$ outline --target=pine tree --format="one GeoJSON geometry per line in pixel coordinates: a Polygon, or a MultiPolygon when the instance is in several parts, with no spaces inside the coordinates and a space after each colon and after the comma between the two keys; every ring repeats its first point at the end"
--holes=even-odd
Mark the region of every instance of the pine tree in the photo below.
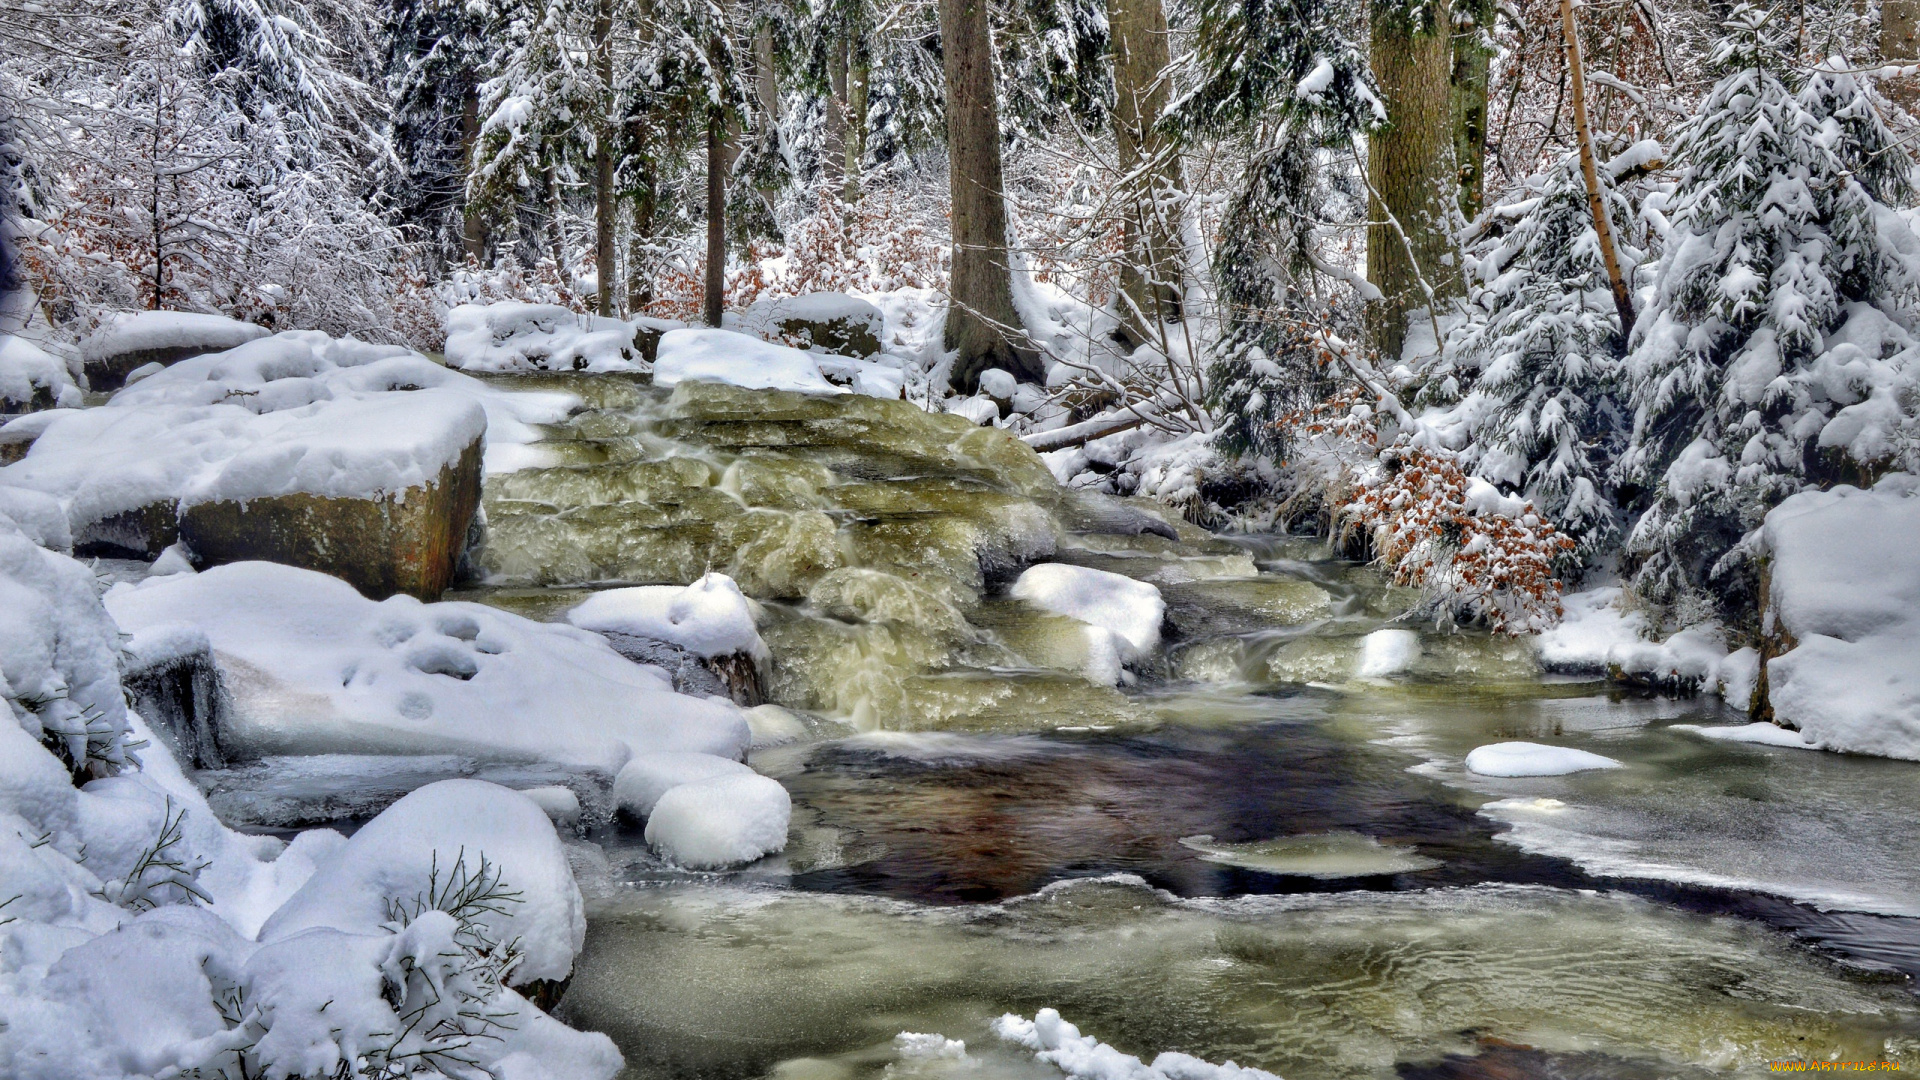
{"type": "Polygon", "coordinates": [[[393,163],[380,171],[379,184],[394,220],[417,231],[434,253],[436,265],[452,264],[463,253],[483,257],[480,214],[467,222],[465,184],[469,158],[479,130],[479,74],[492,50],[485,34],[492,19],[491,5],[473,0],[390,0],[383,32],[386,41],[385,83],[391,114],[388,140],[393,150],[393,163]]]}
{"type": "MultiPolygon", "coordinates": [[[[1489,221],[1507,226],[1478,245],[1468,263],[1471,285],[1467,319],[1448,343],[1449,362],[1433,373],[1435,397],[1466,396],[1458,412],[1472,424],[1471,443],[1461,456],[1475,474],[1519,492],[1579,545],[1580,559],[1590,559],[1612,540],[1617,530],[1605,480],[1622,429],[1617,388],[1623,338],[1577,154],[1570,153],[1527,181],[1517,195],[1492,211],[1489,221]],[[1471,389],[1458,385],[1455,364],[1471,389]]],[[[1634,215],[1632,203],[1610,188],[1605,189],[1616,234],[1634,215]]],[[[1638,263],[1640,252],[1629,249],[1622,261],[1638,263]]]]}
{"type": "MultiPolygon", "coordinates": [[[[1676,159],[1683,168],[1671,209],[1672,231],[1657,272],[1651,305],[1637,323],[1627,364],[1634,417],[1631,443],[1618,468],[1621,479],[1646,491],[1652,502],[1627,541],[1638,590],[1656,602],[1675,602],[1710,586],[1725,599],[1749,595],[1728,580],[1750,570],[1738,544],[1774,504],[1804,486],[1843,478],[1849,463],[1821,450],[1820,435],[1834,412],[1859,394],[1848,376],[1821,363],[1827,341],[1861,304],[1892,310],[1911,303],[1917,282],[1913,266],[1895,247],[1915,241],[1888,204],[1907,195],[1906,159],[1879,117],[1868,84],[1836,63],[1792,74],[1773,12],[1737,6],[1712,57],[1722,75],[1677,137],[1676,159]]],[[[1727,599],[1724,613],[1739,614],[1739,602],[1727,599]]]]}

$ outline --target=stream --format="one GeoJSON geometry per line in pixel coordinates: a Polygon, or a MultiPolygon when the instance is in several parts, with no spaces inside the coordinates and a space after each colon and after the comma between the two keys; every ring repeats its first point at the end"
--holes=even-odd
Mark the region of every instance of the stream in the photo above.
{"type": "Polygon", "coordinates": [[[631,827],[607,828],[572,849],[589,910],[588,942],[557,1015],[615,1038],[635,1079],[866,1080],[1059,1077],[988,1030],[996,1016],[1054,1007],[1088,1034],[1145,1059],[1168,1049],[1306,1080],[1341,1077],[1672,1077],[1761,1075],[1770,1060],[1896,1061],[1920,1068],[1920,770],[1908,763],[1709,740],[1673,725],[1743,722],[1715,698],[1667,698],[1540,671],[1527,642],[1393,623],[1409,600],[1309,537],[1210,535],[1116,499],[1069,493],[1004,433],[870,397],[811,398],[689,383],[670,393],[615,376],[536,376],[510,385],[576,392],[590,404],[540,444],[553,463],[487,480],[487,586],[452,595],[554,620],[594,587],[687,581],[721,569],[763,605],[774,701],[799,715],[804,736],[752,756],[795,800],[788,851],[730,874],[691,874],[657,860],[631,827]],[[1072,562],[1155,583],[1168,603],[1167,645],[1116,688],[1089,683],[1084,628],[1005,595],[1032,561],[1072,562]],[[1474,746],[1516,738],[1592,750],[1626,767],[1553,777],[1494,779],[1467,773],[1461,761],[1474,746]],[[1418,630],[1418,654],[1371,679],[1376,629],[1418,630]],[[966,1052],[928,1052],[905,1031],[965,1041],[966,1052]]]}

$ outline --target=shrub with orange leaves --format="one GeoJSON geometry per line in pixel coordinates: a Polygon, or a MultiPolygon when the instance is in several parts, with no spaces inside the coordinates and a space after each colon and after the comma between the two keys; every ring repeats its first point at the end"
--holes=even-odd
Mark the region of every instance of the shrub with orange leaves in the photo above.
{"type": "Polygon", "coordinates": [[[1501,494],[1485,481],[1470,477],[1449,451],[1399,445],[1382,452],[1377,474],[1360,478],[1336,514],[1343,537],[1364,532],[1378,563],[1387,569],[1395,584],[1420,588],[1427,597],[1426,612],[1458,621],[1482,623],[1495,632],[1517,635],[1551,628],[1560,619],[1562,583],[1555,571],[1573,553],[1576,543],[1539,515],[1531,503],[1501,494]]]}

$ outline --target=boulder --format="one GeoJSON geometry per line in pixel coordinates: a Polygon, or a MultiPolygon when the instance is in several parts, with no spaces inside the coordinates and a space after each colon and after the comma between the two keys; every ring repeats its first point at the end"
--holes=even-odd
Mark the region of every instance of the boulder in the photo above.
{"type": "Polygon", "coordinates": [[[315,570],[344,579],[365,595],[378,600],[401,592],[427,600],[436,599],[453,579],[480,498],[482,439],[476,434],[454,462],[443,467],[428,484],[365,496],[333,496],[296,492],[265,497],[218,499],[185,506],[179,514],[179,536],[203,565],[262,559],[315,570]]]}
{"type": "Polygon", "coordinates": [[[816,293],[795,297],[773,298],[759,301],[750,306],[741,318],[744,325],[767,336],[782,339],[798,348],[863,358],[881,353],[884,318],[878,309],[866,301],[840,293],[816,293]]]}
{"type": "Polygon", "coordinates": [[[172,311],[145,311],[115,315],[81,343],[81,356],[89,387],[96,391],[110,391],[125,386],[128,374],[151,363],[168,366],[185,359],[206,354],[221,352],[270,335],[268,328],[215,315],[172,311]]]}
{"type": "Polygon", "coordinates": [[[13,334],[0,334],[0,413],[30,413],[53,408],[72,408],[82,405],[82,394],[66,364],[32,342],[13,334]]]}

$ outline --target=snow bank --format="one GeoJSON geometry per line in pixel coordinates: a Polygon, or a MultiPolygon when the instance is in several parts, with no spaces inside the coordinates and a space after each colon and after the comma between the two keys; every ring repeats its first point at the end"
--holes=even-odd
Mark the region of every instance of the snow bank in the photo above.
{"type": "Polygon", "coordinates": [[[582,900],[555,829],[544,810],[528,796],[484,781],[456,779],[427,785],[399,800],[346,841],[260,929],[261,942],[279,941],[316,927],[373,934],[393,918],[391,904],[437,906],[437,899],[471,882],[484,881],[517,897],[473,914],[473,924],[499,943],[518,940],[523,959],[514,981],[566,978],[583,942],[586,927],[582,900]]]}
{"type": "Polygon", "coordinates": [[[661,856],[683,867],[698,870],[720,869],[750,862],[785,848],[791,813],[791,798],[779,782],[750,772],[724,774],[670,788],[656,802],[646,824],[645,839],[661,856]]]}
{"type": "Polygon", "coordinates": [[[1769,696],[1776,721],[1798,729],[1808,740],[1830,749],[1920,760],[1920,541],[1920,477],[1892,473],[1868,491],[1846,486],[1792,496],[1766,516],[1760,542],[1770,558],[1770,585],[1765,632],[1786,635],[1794,647],[1767,662],[1769,696]]]}
{"type": "Polygon", "coordinates": [[[485,431],[488,469],[498,471],[529,463],[526,444],[541,438],[535,424],[559,421],[580,402],[569,394],[505,393],[397,347],[379,346],[307,332],[291,332],[255,341],[224,353],[187,359],[119,392],[105,407],[61,413],[47,424],[23,460],[0,470],[0,484],[30,488],[61,499],[76,535],[91,524],[149,507],[192,499],[245,498],[296,491],[327,495],[372,495],[414,485],[458,456],[459,450],[485,431]]]}
{"type": "Polygon", "coordinates": [[[567,613],[568,622],[583,629],[599,632],[616,632],[674,643],[701,657],[709,658],[744,653],[764,662],[770,655],[755,626],[751,605],[731,577],[711,571],[688,586],[644,586],[600,591],[567,613]]]}
{"type": "Polygon", "coordinates": [[[210,353],[224,351],[270,335],[271,331],[261,326],[211,314],[170,311],[143,311],[116,314],[81,342],[82,360],[89,365],[131,353],[166,350],[197,349],[210,353]]]}
{"type": "Polygon", "coordinates": [[[1646,615],[1622,608],[1622,588],[1607,585],[1563,597],[1564,618],[1558,625],[1537,635],[1534,639],[1542,666],[1549,671],[1580,674],[1608,674],[1621,680],[1673,691],[1690,692],[1698,689],[1719,694],[1737,708],[1747,709],[1757,673],[1758,655],[1751,647],[1728,652],[1719,625],[1712,623],[1697,624],[1673,633],[1662,641],[1650,640],[1646,615]]]}
{"type": "Polygon", "coordinates": [[[1466,756],[1466,769],[1483,776],[1512,777],[1554,776],[1589,770],[1619,768],[1623,764],[1617,760],[1583,750],[1524,742],[1505,742],[1478,747],[1466,756]]]}
{"type": "Polygon", "coordinates": [[[805,352],[730,331],[714,329],[684,329],[667,332],[661,339],[654,369],[654,385],[671,388],[683,381],[719,382],[749,389],[773,389],[816,394],[840,394],[848,391],[827,381],[814,359],[805,352]]]}
{"type": "Polygon", "coordinates": [[[1166,605],[1155,585],[1105,571],[1059,563],[1044,563],[1027,568],[1016,581],[1009,594],[1043,609],[1087,624],[1089,644],[1096,646],[1088,663],[1088,679],[1111,684],[1120,680],[1120,667],[1152,653],[1159,646],[1166,605]]]}
{"type": "Polygon", "coordinates": [[[1149,1063],[1081,1033],[1076,1026],[1064,1020],[1056,1009],[1042,1008],[1030,1021],[1012,1013],[1005,1014],[993,1022],[992,1029],[1002,1040],[1031,1049],[1039,1060],[1052,1064],[1074,1080],[1281,1080],[1274,1074],[1256,1068],[1243,1068],[1231,1061],[1216,1065],[1184,1053],[1162,1052],[1149,1063]]]}
{"type": "Polygon", "coordinates": [[[623,766],[614,781],[613,796],[619,809],[641,820],[650,816],[660,799],[667,791],[682,785],[721,776],[754,774],[751,768],[735,760],[705,753],[663,752],[637,755],[623,766]]]}
{"type": "Polygon", "coordinates": [[[11,334],[0,334],[0,412],[14,412],[51,407],[78,408],[82,403],[82,393],[65,364],[27,339],[11,334]]]}
{"type": "Polygon", "coordinates": [[[172,623],[197,627],[209,638],[232,700],[230,729],[221,734],[241,755],[345,753],[401,754],[456,753],[491,759],[547,760],[613,774],[635,753],[683,749],[739,758],[751,741],[748,725],[732,705],[675,694],[659,669],[629,663],[598,636],[570,626],[538,623],[476,603],[425,603],[403,595],[374,603],[340,580],[307,570],[263,562],[245,562],[114,587],[104,599],[121,628],[133,633],[172,623]]]}
{"type": "Polygon", "coordinates": [[[462,304],[450,310],[446,317],[445,359],[449,367],[478,372],[584,371],[589,373],[642,370],[645,366],[635,347],[637,326],[618,319],[580,314],[559,306],[500,300],[489,304],[462,304]]]}

